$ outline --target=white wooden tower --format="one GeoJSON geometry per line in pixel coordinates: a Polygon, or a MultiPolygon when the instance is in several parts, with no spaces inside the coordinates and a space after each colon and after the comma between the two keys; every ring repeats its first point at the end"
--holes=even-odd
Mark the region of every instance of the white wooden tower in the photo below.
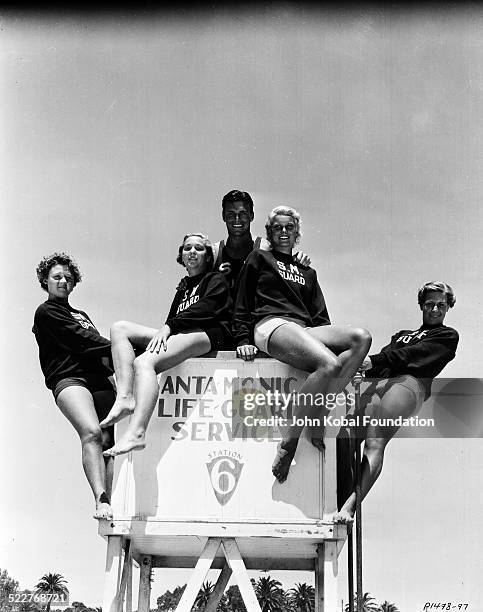
{"type": "MultiPolygon", "coordinates": [[[[233,418],[233,394],[238,399],[237,389],[260,385],[287,393],[300,387],[307,374],[272,359],[260,358],[251,363],[236,359],[233,352],[220,352],[216,356],[190,360],[160,375],[160,400],[149,425],[146,448],[116,458],[112,500],[114,519],[100,522],[99,532],[107,541],[107,549],[103,612],[132,612],[132,571],[134,559],[140,568],[138,612],[149,612],[151,568],[194,568],[177,612],[189,612],[210,567],[221,569],[212,599],[205,610],[213,612],[231,576],[238,584],[248,612],[261,611],[246,570],[311,570],[315,572],[317,612],[333,612],[337,607],[337,559],[347,534],[345,525],[334,524],[331,517],[336,510],[336,451],[334,438],[326,438],[326,451],[320,454],[303,435],[286,483],[279,484],[270,472],[278,441],[265,431],[258,438],[244,437],[243,420],[233,418]]],[[[127,424],[126,420],[118,423],[117,436],[121,435],[127,424]]]]}

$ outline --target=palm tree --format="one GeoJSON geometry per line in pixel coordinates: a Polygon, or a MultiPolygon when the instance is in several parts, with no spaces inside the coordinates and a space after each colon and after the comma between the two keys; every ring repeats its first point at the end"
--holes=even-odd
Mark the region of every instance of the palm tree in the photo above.
{"type": "Polygon", "coordinates": [[[158,597],[157,602],[157,612],[175,611],[187,585],[185,584],[182,586],[177,586],[173,592],[167,590],[162,596],[158,597]]]}
{"type": "Polygon", "coordinates": [[[226,598],[225,607],[228,612],[246,612],[246,608],[243,602],[239,589],[238,585],[231,585],[226,592],[226,598]]]}
{"type": "Polygon", "coordinates": [[[285,595],[280,582],[267,576],[268,577],[260,577],[258,581],[255,584],[255,591],[258,601],[263,612],[276,612],[283,611],[285,607],[285,595]]]}
{"type": "MultiPolygon", "coordinates": [[[[49,573],[44,575],[43,575],[38,583],[35,587],[37,594],[56,595],[68,595],[67,583],[62,575],[55,573],[49,573]]],[[[46,604],[45,612],[50,612],[50,609],[52,601],[52,597],[49,597],[46,604]]]]}
{"type": "MultiPolygon", "coordinates": [[[[379,606],[375,603],[375,599],[367,592],[363,594],[362,603],[362,608],[363,612],[379,612],[379,606]]],[[[354,610],[357,610],[357,593],[354,597],[354,610]]],[[[349,612],[349,604],[347,604],[345,608],[345,612],[349,612]]]]}
{"type": "Polygon", "coordinates": [[[212,594],[215,586],[212,582],[207,581],[203,583],[201,588],[196,598],[195,602],[195,606],[197,610],[204,610],[212,594]]]}
{"type": "Polygon", "coordinates": [[[290,589],[289,596],[291,603],[297,612],[313,612],[315,608],[315,588],[305,583],[297,583],[294,588],[290,589]]]}
{"type": "Polygon", "coordinates": [[[379,608],[379,612],[400,612],[395,604],[391,603],[386,600],[381,604],[379,608]]]}

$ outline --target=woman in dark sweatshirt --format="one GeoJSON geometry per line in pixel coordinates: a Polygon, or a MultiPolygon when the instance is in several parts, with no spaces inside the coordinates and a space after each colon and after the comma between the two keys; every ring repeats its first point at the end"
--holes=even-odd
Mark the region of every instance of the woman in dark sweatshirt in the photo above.
{"type": "Polygon", "coordinates": [[[48,292],[48,300],[39,306],[35,312],[33,329],[39,348],[39,358],[46,385],[52,391],[57,405],[76,430],[81,440],[83,465],[85,473],[94,495],[96,505],[95,518],[111,518],[110,493],[112,478],[113,461],[103,457],[102,450],[111,447],[114,441],[112,427],[102,432],[98,422],[107,415],[115,400],[115,390],[109,379],[113,372],[111,365],[111,344],[109,340],[101,336],[86,313],[69,305],[69,295],[82,278],[78,266],[67,253],[54,253],[40,261],[36,271],[42,289],[48,292]]]}
{"type": "MultiPolygon", "coordinates": [[[[267,238],[272,246],[272,251],[254,251],[248,257],[239,276],[233,322],[233,329],[237,346],[237,355],[246,360],[252,360],[259,349],[284,362],[310,373],[299,391],[305,402],[299,402],[294,411],[295,417],[313,419],[320,416],[321,408],[311,398],[324,396],[328,393],[338,393],[344,388],[360,366],[370,346],[371,338],[367,330],[331,325],[324,298],[318,282],[315,270],[297,263],[293,257],[293,249],[300,236],[300,214],[291,207],[278,206],[271,211],[266,224],[267,238]]],[[[291,425],[280,443],[272,469],[273,473],[279,482],[283,482],[287,477],[303,426],[291,425]]],[[[320,437],[312,436],[312,442],[320,449],[324,446],[320,437]]]]}
{"type": "Polygon", "coordinates": [[[101,423],[101,427],[108,427],[129,414],[133,414],[127,430],[123,436],[112,448],[104,452],[107,457],[145,448],[145,432],[155,406],[159,392],[157,374],[178,365],[189,358],[200,356],[212,350],[230,348],[231,340],[229,319],[231,308],[231,299],[227,282],[222,273],[213,271],[213,252],[211,243],[203,233],[193,233],[185,236],[179,248],[177,261],[187,269],[188,276],[183,279],[178,287],[165,324],[159,329],[151,328],[125,321],[116,322],[111,329],[112,352],[118,392],[116,401],[107,418],[101,423]],[[141,353],[136,358],[135,349],[141,353]]]}
{"type": "MultiPolygon", "coordinates": [[[[422,324],[417,330],[402,330],[393,335],[389,343],[378,353],[365,358],[361,369],[366,371],[366,377],[372,380],[360,399],[362,406],[374,403],[370,415],[378,419],[401,417],[405,419],[415,415],[430,395],[432,381],[455,356],[459,336],[457,331],[443,324],[447,311],[455,305],[455,295],[450,285],[437,281],[424,284],[418,292],[418,303],[422,313],[422,324]]],[[[373,486],[382,469],[385,448],[400,427],[395,426],[386,426],[368,425],[365,437],[362,465],[362,492],[363,498],[373,486]]],[[[354,491],[346,501],[335,518],[342,522],[352,522],[355,512],[356,499],[354,491]]]]}

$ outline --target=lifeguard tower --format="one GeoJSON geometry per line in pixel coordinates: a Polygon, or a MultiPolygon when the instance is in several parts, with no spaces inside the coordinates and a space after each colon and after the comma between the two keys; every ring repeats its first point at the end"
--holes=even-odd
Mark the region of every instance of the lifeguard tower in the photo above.
{"type": "MultiPolygon", "coordinates": [[[[325,452],[321,453],[304,436],[301,440],[287,481],[280,485],[270,472],[278,441],[266,430],[256,437],[246,434],[241,420],[233,418],[234,398],[253,386],[288,393],[299,388],[306,377],[305,373],[269,358],[258,358],[251,363],[236,359],[234,352],[220,352],[215,356],[193,359],[160,375],[159,402],[148,428],[146,449],[116,457],[112,501],[114,519],[100,522],[99,533],[108,540],[102,612],[121,612],[125,603],[125,612],[131,612],[133,559],[140,566],[138,611],[149,612],[151,568],[194,568],[178,608],[178,612],[189,612],[210,568],[221,569],[207,612],[214,612],[231,576],[238,585],[248,612],[261,611],[246,570],[310,570],[315,572],[316,612],[332,612],[337,609],[338,556],[347,536],[346,525],[334,524],[331,517],[337,508],[335,438],[327,438],[325,452]]],[[[125,429],[126,421],[118,423],[118,435],[125,429]]]]}

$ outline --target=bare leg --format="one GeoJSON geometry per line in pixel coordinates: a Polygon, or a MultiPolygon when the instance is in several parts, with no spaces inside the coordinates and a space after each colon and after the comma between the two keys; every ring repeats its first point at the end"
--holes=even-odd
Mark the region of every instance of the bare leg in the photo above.
{"type": "MultiPolygon", "coordinates": [[[[333,378],[330,382],[327,391],[329,393],[339,393],[344,389],[355,374],[369,350],[372,339],[370,334],[365,329],[330,325],[305,330],[311,335],[321,342],[337,355],[342,367],[337,378],[333,378]]],[[[315,430],[311,429],[310,434],[312,443],[321,451],[324,447],[323,441],[320,437],[320,434],[315,430]]]]}
{"type": "Polygon", "coordinates": [[[166,351],[162,350],[158,353],[145,352],[134,360],[135,384],[135,409],[127,430],[121,439],[110,449],[104,452],[104,456],[113,456],[144,448],[145,444],[145,432],[157,401],[159,390],[157,379],[157,374],[178,365],[189,358],[200,356],[208,352],[211,347],[210,341],[206,333],[201,331],[187,334],[178,334],[168,338],[166,351]]]}
{"type": "MultiPolygon", "coordinates": [[[[299,326],[287,324],[281,326],[274,331],[269,339],[268,348],[271,355],[281,361],[310,373],[299,391],[304,400],[298,402],[293,413],[296,418],[301,418],[312,415],[315,411],[311,399],[319,393],[326,393],[331,379],[340,373],[341,365],[337,357],[322,342],[310,335],[299,326]]],[[[272,467],[272,472],[279,482],[285,482],[298,444],[298,440],[303,427],[296,425],[290,425],[287,430],[279,446],[275,460],[272,467]]]]}
{"type": "Polygon", "coordinates": [[[83,468],[95,499],[96,507],[95,518],[112,518],[112,512],[110,504],[110,499],[107,494],[105,462],[102,453],[102,435],[97,416],[92,395],[86,388],[79,386],[71,386],[62,390],[57,399],[57,404],[62,412],[75,428],[81,440],[83,468]]]}
{"type": "Polygon", "coordinates": [[[306,330],[308,334],[319,340],[337,356],[342,366],[339,374],[336,379],[332,379],[329,385],[328,391],[337,393],[343,390],[354,376],[370,348],[372,340],[370,333],[366,329],[340,326],[327,325],[306,330]]]}
{"type": "Polygon", "coordinates": [[[112,355],[116,377],[117,396],[115,402],[106,418],[101,421],[101,428],[107,428],[127,416],[133,413],[135,404],[133,391],[134,373],[133,364],[136,357],[134,347],[145,348],[157,331],[156,329],[125,321],[120,321],[113,324],[111,328],[112,355]]]}
{"type": "MultiPolygon", "coordinates": [[[[92,394],[98,420],[101,421],[108,414],[116,399],[116,395],[114,388],[109,390],[95,391],[92,394]]],[[[111,457],[104,457],[106,476],[106,494],[109,500],[111,499],[112,484],[114,467],[114,459],[111,457]]],[[[111,426],[102,430],[102,449],[103,451],[111,447],[114,443],[114,426],[111,426]]]]}
{"type": "MultiPolygon", "coordinates": [[[[363,500],[381,473],[385,449],[388,443],[398,431],[399,427],[387,427],[369,426],[364,444],[364,450],[361,468],[361,491],[363,500]]],[[[395,418],[399,416],[407,418],[415,412],[418,402],[415,393],[402,385],[394,384],[382,397],[380,405],[373,415],[377,418],[395,418]]],[[[354,491],[343,505],[341,509],[334,517],[334,521],[347,523],[353,521],[356,508],[356,497],[354,491]]]]}

